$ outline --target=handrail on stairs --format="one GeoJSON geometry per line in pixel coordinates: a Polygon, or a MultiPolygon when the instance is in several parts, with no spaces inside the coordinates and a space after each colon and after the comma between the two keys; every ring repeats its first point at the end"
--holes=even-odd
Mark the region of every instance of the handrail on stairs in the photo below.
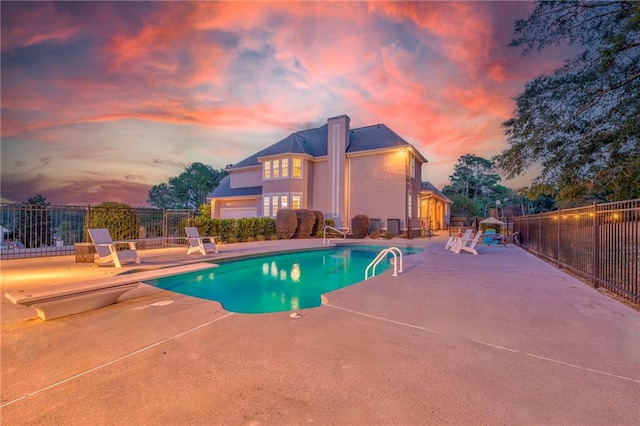
{"type": "Polygon", "coordinates": [[[323,229],[323,244],[328,244],[333,240],[342,240],[346,239],[346,233],[343,232],[335,228],[328,225],[326,225],[323,229]],[[326,239],[326,229],[330,229],[339,233],[342,235],[342,238],[332,238],[326,239]]]}
{"type": "Polygon", "coordinates": [[[402,251],[396,247],[391,247],[382,250],[374,259],[370,262],[365,271],[365,275],[364,279],[366,280],[374,276],[375,276],[375,268],[386,255],[390,253],[393,255],[394,272],[393,272],[392,276],[397,277],[399,272],[402,273],[403,269],[402,251]],[[372,273],[371,277],[367,275],[372,267],[372,273]],[[399,256],[399,260],[400,268],[398,272],[398,259],[399,256]]]}

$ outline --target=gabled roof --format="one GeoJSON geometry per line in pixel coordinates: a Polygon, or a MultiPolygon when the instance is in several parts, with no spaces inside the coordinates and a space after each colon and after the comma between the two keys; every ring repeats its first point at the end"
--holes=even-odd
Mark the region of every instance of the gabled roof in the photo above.
{"type": "Polygon", "coordinates": [[[453,201],[451,200],[446,196],[432,184],[430,182],[426,181],[421,183],[421,191],[429,191],[434,193],[434,194],[448,202],[453,203],[453,201]]]}
{"type": "Polygon", "coordinates": [[[231,169],[258,165],[258,158],[262,157],[287,153],[309,154],[304,145],[308,145],[307,144],[303,137],[293,133],[280,141],[237,163],[231,167],[231,169]]]}
{"type": "Polygon", "coordinates": [[[378,124],[370,126],[350,130],[349,143],[347,147],[347,152],[350,153],[403,146],[409,146],[410,144],[384,124],[378,124]]]}
{"type": "MultiPolygon", "coordinates": [[[[322,157],[327,155],[328,143],[328,124],[324,125],[318,128],[299,131],[291,134],[282,140],[243,160],[233,165],[231,169],[260,165],[258,159],[262,157],[289,153],[309,155],[313,157],[322,157]]],[[[350,130],[346,153],[352,153],[403,146],[412,146],[383,123],[350,130]]]]}
{"type": "Polygon", "coordinates": [[[223,178],[219,184],[208,196],[208,198],[232,197],[245,196],[262,195],[262,186],[247,187],[241,188],[230,188],[230,176],[228,175],[223,178]]]}

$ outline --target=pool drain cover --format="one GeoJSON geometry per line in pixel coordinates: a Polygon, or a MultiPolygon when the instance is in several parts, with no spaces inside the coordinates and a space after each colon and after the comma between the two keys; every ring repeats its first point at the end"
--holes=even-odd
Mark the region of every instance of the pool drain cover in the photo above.
{"type": "Polygon", "coordinates": [[[169,300],[161,300],[163,301],[159,301],[151,303],[150,306],[155,306],[153,307],[162,306],[168,305],[173,303],[173,301],[169,300]]]}

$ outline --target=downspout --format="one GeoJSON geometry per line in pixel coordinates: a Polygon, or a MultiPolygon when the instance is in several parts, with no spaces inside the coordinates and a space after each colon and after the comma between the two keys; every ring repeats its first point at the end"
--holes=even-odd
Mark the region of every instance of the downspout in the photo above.
{"type": "Polygon", "coordinates": [[[409,216],[410,212],[408,210],[408,201],[409,196],[408,192],[408,188],[411,184],[409,175],[408,174],[408,170],[409,156],[406,148],[403,148],[405,165],[405,225],[407,232],[407,238],[410,239],[410,235],[409,216]]]}

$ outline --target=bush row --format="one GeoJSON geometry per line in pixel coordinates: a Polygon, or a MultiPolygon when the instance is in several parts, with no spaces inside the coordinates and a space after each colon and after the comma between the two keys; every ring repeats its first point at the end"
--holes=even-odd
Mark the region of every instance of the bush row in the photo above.
{"type": "Polygon", "coordinates": [[[280,209],[277,214],[276,219],[276,234],[279,239],[302,238],[316,237],[322,234],[322,230],[324,226],[324,216],[322,212],[303,209],[280,209]]]}
{"type": "Polygon", "coordinates": [[[276,239],[276,221],[272,218],[267,217],[253,218],[227,219],[213,219],[202,216],[195,217],[195,225],[202,236],[219,236],[218,241],[229,243],[253,241],[259,241],[271,239],[276,239]]]}

